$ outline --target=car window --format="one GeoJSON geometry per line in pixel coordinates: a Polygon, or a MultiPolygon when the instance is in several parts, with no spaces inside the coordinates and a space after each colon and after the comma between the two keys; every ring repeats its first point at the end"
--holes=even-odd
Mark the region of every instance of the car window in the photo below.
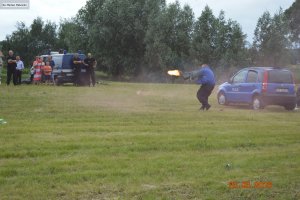
{"type": "Polygon", "coordinates": [[[232,82],[235,83],[241,83],[245,82],[245,77],[248,71],[246,70],[244,70],[240,72],[233,77],[232,82]]]}
{"type": "Polygon", "coordinates": [[[268,82],[271,83],[293,83],[293,80],[292,75],[290,71],[282,70],[272,70],[268,72],[268,82]]]}
{"type": "Polygon", "coordinates": [[[256,71],[252,71],[252,70],[248,72],[247,77],[247,83],[256,83],[258,79],[258,73],[256,71]]]}
{"type": "Polygon", "coordinates": [[[56,55],[54,56],[53,54],[52,59],[55,63],[55,68],[61,69],[62,67],[62,55],[56,55]]]}

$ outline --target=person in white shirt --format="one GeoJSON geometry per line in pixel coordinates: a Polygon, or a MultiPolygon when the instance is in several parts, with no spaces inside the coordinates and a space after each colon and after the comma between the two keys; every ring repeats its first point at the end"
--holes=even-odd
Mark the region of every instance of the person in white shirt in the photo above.
{"type": "Polygon", "coordinates": [[[20,85],[21,85],[21,82],[22,72],[24,69],[24,65],[20,58],[20,56],[16,56],[16,63],[17,65],[16,70],[16,74],[17,84],[20,85]]]}

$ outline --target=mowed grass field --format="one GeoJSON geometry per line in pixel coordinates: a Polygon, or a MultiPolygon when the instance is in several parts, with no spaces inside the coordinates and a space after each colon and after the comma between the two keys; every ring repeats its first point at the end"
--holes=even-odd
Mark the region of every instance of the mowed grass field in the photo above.
{"type": "Polygon", "coordinates": [[[66,86],[59,87],[26,85],[17,87],[0,85],[0,117],[8,123],[0,125],[0,199],[173,199],[269,199],[296,200],[300,199],[300,111],[287,111],[280,107],[269,107],[260,111],[255,111],[243,106],[233,106],[225,107],[217,105],[216,98],[217,87],[210,98],[212,109],[204,113],[198,110],[200,106],[195,96],[198,89],[198,85],[178,84],[150,84],[116,83],[112,82],[106,85],[98,85],[94,88],[66,86]],[[272,187],[255,187],[256,183],[272,183],[272,187]],[[239,188],[232,189],[232,183],[236,183],[239,188]],[[250,182],[250,188],[246,185],[250,182]]]}

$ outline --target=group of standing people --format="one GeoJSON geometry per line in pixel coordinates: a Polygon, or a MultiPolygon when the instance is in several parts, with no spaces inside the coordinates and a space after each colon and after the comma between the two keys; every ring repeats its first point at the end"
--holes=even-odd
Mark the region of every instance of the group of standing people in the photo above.
{"type": "MultiPolygon", "coordinates": [[[[42,56],[37,56],[33,62],[31,69],[31,74],[30,81],[35,84],[39,84],[43,82],[48,83],[54,82],[54,77],[53,70],[55,66],[55,62],[53,60],[50,54],[45,60],[42,56]]],[[[82,65],[86,69],[86,73],[88,78],[89,85],[90,84],[90,79],[93,87],[96,83],[95,76],[95,68],[97,63],[95,59],[93,58],[90,52],[85,59],[81,59],[78,53],[75,53],[73,57],[72,63],[74,72],[74,85],[78,86],[82,84],[81,77],[81,71],[82,65]]],[[[19,55],[15,56],[13,51],[10,50],[6,59],[7,63],[7,76],[6,85],[10,85],[12,79],[13,85],[20,85],[22,78],[22,73],[24,69],[24,64],[19,55]]],[[[1,83],[1,71],[3,64],[3,55],[0,50],[0,85],[1,83]]]]}
{"type": "Polygon", "coordinates": [[[38,56],[36,56],[36,58],[34,62],[33,63],[31,70],[31,80],[34,84],[38,84],[42,82],[49,83],[54,81],[54,78],[52,73],[54,66],[55,68],[55,63],[52,59],[52,57],[50,54],[47,59],[46,63],[44,62],[42,57],[38,56]]]}
{"type": "MultiPolygon", "coordinates": [[[[96,58],[93,58],[91,53],[88,53],[87,57],[83,60],[80,58],[78,53],[75,53],[73,59],[74,78],[74,83],[77,87],[78,86],[81,84],[81,66],[83,65],[85,66],[87,75],[88,81],[91,80],[92,84],[93,88],[94,87],[96,83],[95,76],[95,70],[97,63],[95,59],[96,58]]],[[[90,86],[90,83],[89,84],[90,86]]]]}
{"type": "MultiPolygon", "coordinates": [[[[7,61],[7,79],[6,84],[9,85],[10,85],[11,79],[13,80],[13,84],[16,85],[20,85],[21,83],[22,72],[24,69],[24,64],[19,55],[15,56],[13,51],[11,49],[8,54],[7,61]]],[[[2,52],[0,52],[0,75],[3,62],[2,58],[3,56],[2,52]]],[[[0,85],[1,83],[1,76],[0,78],[0,85]]]]}

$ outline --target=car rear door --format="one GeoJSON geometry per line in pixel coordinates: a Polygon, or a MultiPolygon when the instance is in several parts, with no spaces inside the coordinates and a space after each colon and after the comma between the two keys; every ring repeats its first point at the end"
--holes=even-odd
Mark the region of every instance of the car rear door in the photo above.
{"type": "Polygon", "coordinates": [[[267,93],[273,95],[271,94],[278,95],[294,95],[295,93],[295,88],[292,74],[290,71],[286,70],[274,69],[275,70],[270,70],[266,73],[268,73],[268,80],[267,89],[267,93]]]}

